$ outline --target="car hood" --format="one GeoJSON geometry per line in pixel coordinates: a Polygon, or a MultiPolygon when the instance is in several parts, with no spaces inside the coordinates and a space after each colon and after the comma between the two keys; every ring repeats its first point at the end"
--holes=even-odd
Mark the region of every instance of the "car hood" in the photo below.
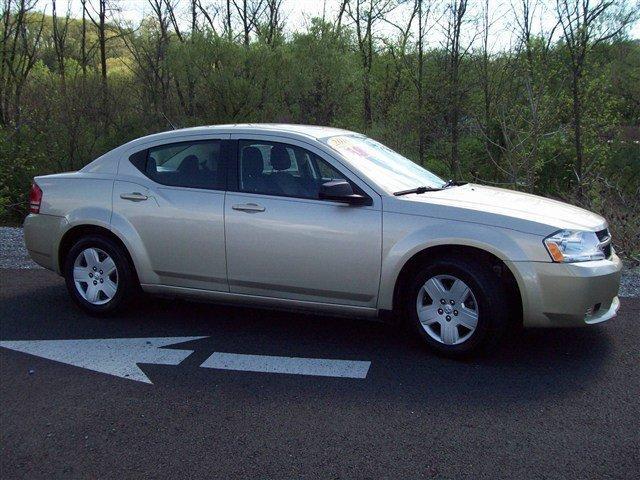
{"type": "Polygon", "coordinates": [[[404,213],[438,217],[504,227],[540,235],[546,235],[560,229],[571,229],[596,231],[607,227],[606,220],[601,216],[578,207],[562,202],[530,194],[504,189],[471,184],[421,194],[412,194],[395,198],[386,210],[404,213]]]}

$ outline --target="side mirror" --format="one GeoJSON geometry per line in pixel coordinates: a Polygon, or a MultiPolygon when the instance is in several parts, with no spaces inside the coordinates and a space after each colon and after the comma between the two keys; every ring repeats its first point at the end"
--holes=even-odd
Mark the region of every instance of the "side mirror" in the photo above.
{"type": "Polygon", "coordinates": [[[355,194],[350,183],[344,180],[332,180],[321,185],[319,195],[320,199],[330,200],[340,202],[347,203],[351,205],[371,205],[371,199],[368,197],[363,195],[355,194]]]}

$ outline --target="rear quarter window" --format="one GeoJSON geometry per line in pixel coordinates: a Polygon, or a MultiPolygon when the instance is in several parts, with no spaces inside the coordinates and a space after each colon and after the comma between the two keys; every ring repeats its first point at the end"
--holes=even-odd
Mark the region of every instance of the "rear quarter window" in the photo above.
{"type": "Polygon", "coordinates": [[[134,154],[129,157],[129,161],[140,171],[145,174],[147,155],[147,150],[143,150],[134,154]]]}
{"type": "Polygon", "coordinates": [[[219,190],[224,190],[226,183],[226,168],[227,162],[226,155],[227,149],[222,149],[222,140],[204,140],[206,141],[179,142],[162,145],[138,152],[129,157],[130,162],[147,177],[159,184],[171,186],[219,190]]]}

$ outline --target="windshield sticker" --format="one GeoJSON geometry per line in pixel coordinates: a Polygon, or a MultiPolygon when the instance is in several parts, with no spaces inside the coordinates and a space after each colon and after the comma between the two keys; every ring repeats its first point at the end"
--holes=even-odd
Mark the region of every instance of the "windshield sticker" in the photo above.
{"type": "Polygon", "coordinates": [[[441,179],[432,173],[386,146],[372,139],[364,137],[336,136],[326,139],[327,144],[345,157],[349,162],[375,180],[386,190],[390,192],[424,186],[435,188],[444,183],[441,179]]]}
{"type": "Polygon", "coordinates": [[[333,137],[328,140],[328,144],[333,148],[343,153],[350,153],[362,158],[370,158],[371,154],[364,148],[358,144],[348,137],[333,137]]]}

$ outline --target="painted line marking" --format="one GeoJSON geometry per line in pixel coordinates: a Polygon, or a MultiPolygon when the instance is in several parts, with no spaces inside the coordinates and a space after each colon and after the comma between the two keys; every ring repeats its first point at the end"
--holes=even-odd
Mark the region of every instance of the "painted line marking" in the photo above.
{"type": "Polygon", "coordinates": [[[145,383],[152,383],[145,373],[138,367],[138,363],[165,365],[178,365],[194,352],[192,350],[170,349],[161,348],[176,344],[206,338],[202,336],[188,337],[117,338],[105,339],[48,340],[0,341],[0,346],[9,349],[90,370],[145,383]]]}
{"type": "Polygon", "coordinates": [[[366,361],[340,360],[274,356],[239,354],[215,352],[205,361],[200,367],[227,370],[287,374],[317,376],[365,379],[372,362],[366,361]]]}

